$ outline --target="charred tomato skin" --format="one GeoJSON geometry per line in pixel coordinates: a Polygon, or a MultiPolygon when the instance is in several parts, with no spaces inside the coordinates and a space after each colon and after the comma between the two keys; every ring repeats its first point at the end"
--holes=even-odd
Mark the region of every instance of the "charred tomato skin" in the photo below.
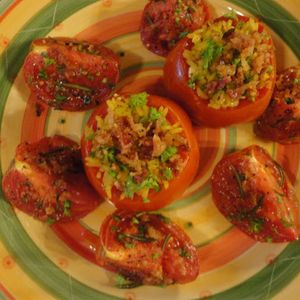
{"type": "Polygon", "coordinates": [[[37,100],[57,109],[71,111],[82,111],[90,109],[98,105],[108,97],[119,79],[119,60],[116,54],[111,50],[99,44],[62,37],[52,38],[45,38],[37,39],[32,42],[31,50],[27,56],[24,63],[23,72],[25,81],[37,100]]]}
{"type": "Polygon", "coordinates": [[[253,145],[240,151],[227,155],[216,165],[211,178],[212,195],[215,204],[219,210],[228,220],[242,231],[254,239],[261,242],[285,242],[297,240],[299,236],[300,223],[299,222],[299,206],[294,189],[281,166],[275,161],[270,156],[264,149],[257,145],[253,145]]]}
{"type": "Polygon", "coordinates": [[[117,210],[113,214],[108,216],[101,225],[100,233],[96,253],[96,258],[99,265],[108,270],[119,274],[125,277],[133,286],[145,284],[146,285],[167,285],[177,283],[185,283],[193,281],[199,275],[199,262],[197,250],[190,239],[183,230],[168,218],[156,213],[137,213],[121,210],[117,210]]]}
{"type": "MultiPolygon", "coordinates": [[[[259,92],[255,101],[240,100],[238,107],[214,109],[208,106],[208,100],[201,97],[188,85],[189,75],[189,67],[182,53],[187,49],[190,50],[192,46],[192,43],[190,39],[186,37],[179,42],[166,58],[166,62],[164,66],[163,79],[164,84],[169,96],[177,102],[189,115],[194,123],[198,125],[205,125],[211,127],[223,127],[238,123],[252,121],[259,117],[264,111],[270,102],[275,83],[275,75],[270,79],[272,84],[270,88],[263,88],[257,91],[259,92]]],[[[276,64],[275,53],[273,50],[271,56],[272,60],[273,74],[276,74],[276,64]]],[[[238,16],[239,21],[244,22],[248,20],[248,17],[238,16]]],[[[214,20],[216,22],[229,18],[221,17],[214,20]]]]}
{"type": "MultiPolygon", "coordinates": [[[[131,211],[149,211],[156,210],[169,204],[180,197],[186,189],[192,182],[197,173],[199,164],[199,149],[197,140],[195,136],[193,128],[189,119],[185,112],[177,105],[168,99],[159,96],[149,95],[148,101],[148,105],[154,107],[159,108],[160,106],[168,108],[168,117],[171,124],[178,122],[183,129],[183,133],[187,139],[189,148],[187,155],[188,156],[186,164],[183,170],[169,182],[169,187],[167,188],[162,187],[161,191],[155,192],[154,190],[149,192],[149,202],[144,202],[142,198],[135,194],[133,198],[121,198],[121,193],[115,188],[112,189],[112,196],[109,200],[104,189],[102,179],[99,179],[97,175],[99,168],[95,167],[89,167],[85,162],[85,158],[89,156],[91,151],[91,142],[86,139],[85,134],[83,134],[81,141],[81,150],[84,163],[85,171],[90,182],[102,198],[106,199],[113,203],[117,208],[130,210],[131,211]]],[[[106,103],[104,103],[94,110],[87,123],[89,127],[95,126],[97,116],[105,117],[107,111],[107,107],[106,103]]]]}
{"type": "Polygon", "coordinates": [[[210,12],[208,6],[204,0],[198,0],[194,1],[190,0],[183,0],[180,4],[175,0],[151,0],[145,7],[143,13],[140,28],[141,39],[145,47],[152,52],[161,56],[166,56],[170,50],[174,48],[175,44],[187,34],[201,27],[210,17],[210,12]]]}
{"type": "Polygon", "coordinates": [[[288,68],[277,75],[277,80],[271,102],[265,111],[256,121],[254,125],[254,131],[257,136],[261,138],[285,144],[300,143],[300,69],[300,65],[288,68]]]}
{"type": "Polygon", "coordinates": [[[99,197],[93,189],[85,176],[81,160],[79,145],[66,137],[58,136],[52,137],[44,137],[40,141],[33,143],[22,143],[17,147],[14,164],[5,174],[2,183],[3,192],[7,200],[15,207],[39,220],[47,222],[51,224],[58,221],[65,222],[83,217],[94,209],[99,205],[99,197]]]}

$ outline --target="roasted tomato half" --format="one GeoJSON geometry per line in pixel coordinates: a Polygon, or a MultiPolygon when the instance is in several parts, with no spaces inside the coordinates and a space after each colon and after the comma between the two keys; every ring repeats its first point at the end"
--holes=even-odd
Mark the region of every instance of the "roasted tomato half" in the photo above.
{"type": "Polygon", "coordinates": [[[78,144],[67,138],[60,136],[46,137],[35,143],[22,143],[17,148],[13,166],[5,175],[2,182],[2,186],[6,199],[14,206],[26,213],[42,221],[45,221],[51,224],[57,221],[68,221],[85,216],[87,214],[97,207],[100,202],[98,194],[93,190],[86,177],[83,169],[80,152],[78,144]]]}
{"type": "Polygon", "coordinates": [[[107,217],[101,227],[99,240],[96,252],[96,258],[100,266],[117,273],[125,279],[122,287],[131,287],[139,285],[167,285],[177,283],[185,283],[193,281],[198,276],[199,270],[199,264],[197,250],[190,239],[180,227],[176,225],[168,218],[156,213],[136,213],[120,210],[118,210],[107,217]]]}
{"type": "Polygon", "coordinates": [[[278,75],[274,92],[269,106],[260,118],[256,122],[254,126],[254,131],[259,137],[281,143],[287,144],[300,142],[300,66],[294,66],[296,67],[291,67],[285,70],[278,75]]]}
{"type": "Polygon", "coordinates": [[[24,63],[24,74],[25,80],[31,91],[35,95],[37,99],[57,109],[71,111],[81,111],[93,108],[99,104],[109,96],[119,78],[119,60],[112,50],[98,44],[66,38],[41,38],[33,41],[31,49],[24,63]]]}
{"type": "Polygon", "coordinates": [[[141,93],[128,96],[120,96],[116,94],[96,109],[88,120],[82,140],[82,153],[86,172],[89,180],[102,197],[114,203],[117,208],[139,211],[159,209],[180,197],[193,180],[198,168],[199,158],[199,148],[190,121],[184,111],[171,101],[161,97],[141,93]]]}
{"type": "Polygon", "coordinates": [[[267,29],[255,19],[236,15],[231,13],[206,24],[200,29],[190,34],[181,41],[177,45],[168,55],[164,69],[164,84],[169,93],[189,114],[195,123],[216,127],[225,126],[236,123],[251,121],[261,115],[268,105],[272,94],[275,82],[276,66],[273,42],[267,29]]]}
{"type": "Polygon", "coordinates": [[[270,156],[264,149],[255,145],[247,148],[224,157],[217,165],[214,170],[211,180],[213,200],[220,211],[227,219],[252,238],[262,242],[284,242],[293,241],[298,239],[300,226],[299,221],[299,204],[294,190],[282,167],[275,161],[270,156]]]}
{"type": "Polygon", "coordinates": [[[166,56],[172,48],[173,49],[177,42],[191,32],[201,27],[209,18],[209,12],[207,4],[204,0],[184,0],[180,1],[174,0],[151,0],[144,8],[140,29],[141,39],[146,48],[154,53],[162,56],[166,56]]]}

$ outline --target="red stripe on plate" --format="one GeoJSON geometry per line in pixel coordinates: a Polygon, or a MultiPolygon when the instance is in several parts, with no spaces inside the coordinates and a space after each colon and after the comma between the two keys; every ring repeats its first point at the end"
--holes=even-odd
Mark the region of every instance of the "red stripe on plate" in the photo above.
{"type": "Polygon", "coordinates": [[[22,2],[22,0],[15,0],[5,11],[0,17],[0,23],[7,17],[16,6],[22,2]]]}

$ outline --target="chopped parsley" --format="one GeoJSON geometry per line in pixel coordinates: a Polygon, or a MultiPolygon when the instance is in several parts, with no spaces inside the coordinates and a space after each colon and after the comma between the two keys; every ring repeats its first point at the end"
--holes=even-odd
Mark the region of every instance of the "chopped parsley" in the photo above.
{"type": "Polygon", "coordinates": [[[286,104],[294,104],[295,103],[294,99],[293,99],[289,97],[287,98],[284,99],[284,100],[286,104]]]}
{"type": "Polygon", "coordinates": [[[251,232],[256,233],[257,233],[261,232],[263,228],[264,222],[262,219],[255,219],[250,221],[250,228],[251,232]]]}
{"type": "Polygon", "coordinates": [[[162,117],[162,113],[155,108],[154,107],[150,107],[149,112],[149,120],[153,122],[154,121],[155,121],[161,118],[162,117]]]}
{"type": "Polygon", "coordinates": [[[185,37],[189,32],[185,31],[181,32],[179,35],[179,39],[181,39],[185,37]]]}
{"type": "Polygon", "coordinates": [[[231,10],[231,11],[225,14],[224,15],[225,18],[234,19],[234,20],[237,19],[237,13],[233,10],[231,10]]]}
{"type": "Polygon", "coordinates": [[[203,61],[203,65],[204,69],[208,70],[209,68],[220,55],[222,54],[223,50],[223,46],[219,45],[213,40],[208,40],[206,46],[206,47],[202,54],[203,61]]]}
{"type": "Polygon", "coordinates": [[[69,200],[65,200],[64,203],[64,213],[63,211],[64,216],[70,216],[71,212],[71,210],[72,202],[69,200]]]}
{"type": "Polygon", "coordinates": [[[137,94],[135,94],[130,96],[129,101],[129,105],[131,108],[135,108],[145,106],[147,102],[147,99],[149,95],[145,92],[137,94]]]}
{"type": "Polygon", "coordinates": [[[55,64],[55,60],[48,57],[44,57],[44,60],[45,66],[49,66],[53,64],[55,64]]]}
{"type": "Polygon", "coordinates": [[[178,152],[177,148],[173,146],[174,147],[169,147],[165,150],[164,151],[161,155],[160,158],[162,162],[165,162],[169,160],[178,152]]]}
{"type": "Polygon", "coordinates": [[[47,80],[48,78],[48,77],[47,73],[45,69],[42,69],[40,70],[38,75],[40,79],[47,80]]]}
{"type": "Polygon", "coordinates": [[[172,172],[171,168],[168,168],[164,169],[164,179],[165,177],[168,181],[169,180],[173,179],[173,170],[172,172]]]}

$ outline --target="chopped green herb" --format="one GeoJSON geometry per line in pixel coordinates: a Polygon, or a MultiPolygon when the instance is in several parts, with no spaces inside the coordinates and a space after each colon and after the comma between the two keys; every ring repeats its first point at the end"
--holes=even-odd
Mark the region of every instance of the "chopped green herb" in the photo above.
{"type": "Polygon", "coordinates": [[[204,69],[208,70],[209,68],[220,55],[222,54],[223,50],[223,46],[218,45],[214,40],[208,40],[206,46],[206,47],[202,54],[203,61],[203,65],[204,69]]]}
{"type": "Polygon", "coordinates": [[[116,162],[116,159],[117,149],[113,147],[105,147],[104,149],[103,147],[103,152],[104,158],[107,162],[111,164],[112,163],[116,162]]]}
{"type": "Polygon", "coordinates": [[[173,173],[171,169],[172,168],[167,167],[169,168],[164,169],[164,174],[163,174],[165,179],[169,180],[173,179],[173,173]]]}
{"type": "Polygon", "coordinates": [[[165,239],[162,246],[162,247],[163,252],[166,247],[168,243],[172,237],[172,235],[170,234],[168,234],[165,239]]]}
{"type": "Polygon", "coordinates": [[[158,213],[156,214],[164,223],[169,224],[171,223],[171,219],[161,214],[158,213]]]}
{"type": "Polygon", "coordinates": [[[55,64],[55,60],[47,57],[44,57],[44,60],[45,66],[49,66],[53,64],[55,64]]]}
{"type": "Polygon", "coordinates": [[[119,274],[117,274],[115,278],[115,286],[119,288],[124,289],[133,288],[138,286],[142,284],[140,283],[131,281],[128,279],[119,274]]]}
{"type": "Polygon", "coordinates": [[[89,105],[91,102],[91,97],[88,95],[84,95],[83,97],[83,101],[84,105],[89,105]]]}
{"type": "Polygon", "coordinates": [[[180,18],[178,17],[175,18],[175,22],[178,26],[180,23],[180,18]]]}
{"type": "Polygon", "coordinates": [[[108,173],[111,177],[116,178],[117,178],[118,173],[117,172],[113,170],[109,170],[108,173]]]}
{"type": "Polygon", "coordinates": [[[55,100],[57,104],[61,104],[61,103],[66,101],[67,99],[67,97],[59,94],[56,94],[55,96],[55,100]]]}
{"type": "Polygon", "coordinates": [[[271,237],[267,237],[266,240],[267,243],[272,243],[273,242],[273,238],[271,237]]]}
{"type": "Polygon", "coordinates": [[[191,256],[190,252],[184,247],[182,248],[180,248],[179,251],[179,255],[182,257],[186,258],[190,258],[191,256]]]}
{"type": "Polygon", "coordinates": [[[130,249],[131,249],[135,247],[135,244],[133,243],[129,243],[125,242],[125,244],[124,242],[125,248],[130,249]]]}
{"type": "Polygon", "coordinates": [[[130,96],[129,101],[129,106],[132,108],[142,107],[146,105],[148,96],[150,95],[145,92],[137,94],[135,94],[130,96]]]}
{"type": "Polygon", "coordinates": [[[152,122],[157,120],[161,118],[162,114],[162,113],[157,110],[156,108],[152,107],[150,107],[149,114],[149,121],[151,121],[152,122]]]}
{"type": "Polygon", "coordinates": [[[143,203],[150,203],[151,201],[149,198],[145,197],[143,197],[143,203]]]}
{"type": "Polygon", "coordinates": [[[154,260],[159,258],[161,255],[160,253],[152,253],[152,259],[154,259],[154,260]]]}
{"type": "Polygon", "coordinates": [[[286,228],[292,227],[294,224],[292,221],[289,221],[285,219],[281,219],[281,221],[282,225],[286,228]]]}
{"type": "Polygon", "coordinates": [[[245,175],[244,174],[240,174],[232,164],[230,167],[230,169],[233,171],[235,179],[236,179],[240,193],[241,197],[244,198],[245,196],[245,192],[243,188],[242,183],[245,179],[245,175]]]}
{"type": "Polygon", "coordinates": [[[121,220],[120,216],[114,214],[113,216],[112,214],[112,219],[117,222],[120,222],[121,220]]]}
{"type": "Polygon", "coordinates": [[[127,180],[125,181],[124,192],[125,197],[133,198],[134,193],[137,191],[137,185],[134,180],[132,176],[128,176],[127,180]]]}
{"type": "Polygon", "coordinates": [[[237,13],[233,10],[231,10],[231,11],[225,14],[224,15],[225,18],[233,19],[237,19],[237,13]]]}
{"type": "Polygon", "coordinates": [[[294,99],[293,99],[289,97],[287,98],[284,99],[284,100],[286,104],[294,104],[295,103],[294,99]]]}
{"type": "Polygon", "coordinates": [[[184,227],[188,229],[188,228],[192,228],[193,227],[193,223],[189,221],[185,223],[184,226],[184,227]]]}
{"type": "Polygon", "coordinates": [[[66,119],[65,118],[61,118],[58,120],[59,124],[65,124],[66,123],[66,119]]]}
{"type": "Polygon", "coordinates": [[[161,161],[164,162],[165,162],[171,159],[177,152],[178,151],[176,147],[174,146],[172,147],[167,147],[163,152],[160,157],[161,161]]]}
{"type": "Polygon", "coordinates": [[[273,70],[273,66],[271,65],[269,65],[266,70],[267,73],[271,73],[273,70]]]}
{"type": "Polygon", "coordinates": [[[139,224],[139,222],[138,218],[134,217],[131,219],[132,224],[139,224]]]}
{"type": "Polygon", "coordinates": [[[196,84],[194,79],[190,78],[188,81],[188,86],[193,89],[195,89],[196,84]]]}
{"type": "Polygon", "coordinates": [[[62,86],[70,88],[82,90],[87,92],[91,92],[92,91],[91,89],[77,84],[67,83],[61,83],[62,86]]]}
{"type": "Polygon", "coordinates": [[[143,235],[139,234],[130,234],[125,233],[121,234],[118,234],[121,236],[120,239],[118,235],[118,239],[123,240],[121,239],[127,238],[138,241],[146,243],[152,242],[156,241],[156,239],[151,237],[147,237],[143,235]]]}
{"type": "Polygon", "coordinates": [[[274,161],[276,167],[279,173],[279,183],[281,187],[284,187],[285,179],[285,175],[284,171],[282,167],[278,162],[274,161]]]}
{"type": "Polygon", "coordinates": [[[28,83],[31,84],[32,84],[33,80],[33,76],[31,75],[29,75],[28,79],[28,83]]]}
{"type": "Polygon", "coordinates": [[[189,32],[185,31],[184,31],[180,33],[178,37],[180,38],[178,39],[181,39],[185,37],[189,32]]]}
{"type": "Polygon", "coordinates": [[[91,74],[90,74],[87,76],[88,80],[93,81],[94,80],[94,76],[91,74]]]}
{"type": "Polygon", "coordinates": [[[118,227],[113,225],[112,227],[111,225],[111,232],[117,232],[118,231],[118,227]]]}
{"type": "Polygon", "coordinates": [[[54,219],[50,217],[48,217],[46,223],[50,225],[54,224],[56,222],[55,219],[54,219]]]}
{"type": "Polygon", "coordinates": [[[64,213],[63,211],[64,216],[70,216],[71,212],[71,210],[72,202],[69,200],[65,200],[64,203],[64,213]]]}
{"type": "Polygon", "coordinates": [[[256,233],[260,233],[263,228],[264,221],[260,219],[255,219],[250,221],[250,228],[251,232],[256,233]]]}
{"type": "Polygon", "coordinates": [[[294,80],[294,84],[299,84],[300,82],[300,78],[295,78],[294,80]]]}
{"type": "Polygon", "coordinates": [[[45,69],[41,69],[39,72],[38,77],[39,75],[39,78],[46,80],[48,79],[48,77],[47,73],[45,69]]]}
{"type": "Polygon", "coordinates": [[[160,189],[160,186],[157,180],[152,176],[148,176],[147,178],[138,185],[138,190],[147,189],[152,189],[156,191],[157,193],[160,189]]]}
{"type": "Polygon", "coordinates": [[[95,137],[95,132],[93,132],[90,134],[85,136],[85,140],[90,141],[88,140],[93,140],[95,137]]]}

